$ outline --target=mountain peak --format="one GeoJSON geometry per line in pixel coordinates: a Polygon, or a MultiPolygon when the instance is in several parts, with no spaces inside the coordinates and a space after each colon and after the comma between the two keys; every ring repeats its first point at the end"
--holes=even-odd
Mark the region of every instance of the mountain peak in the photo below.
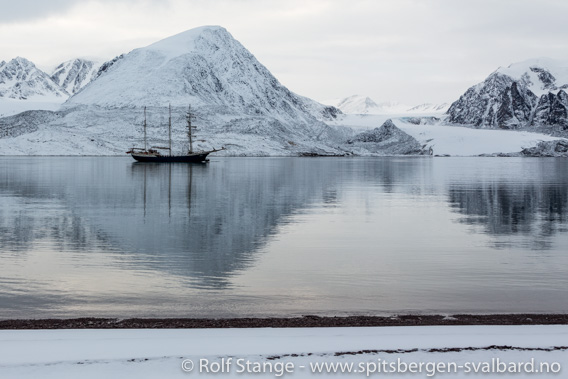
{"type": "Polygon", "coordinates": [[[550,91],[556,91],[568,83],[568,62],[544,57],[540,57],[510,64],[509,66],[499,68],[491,75],[504,75],[509,77],[513,80],[522,83],[538,96],[548,93],[550,91]]]}
{"type": "Polygon", "coordinates": [[[224,28],[219,26],[205,26],[183,32],[130,52],[102,65],[95,79],[87,86],[69,99],[65,106],[81,104],[106,107],[127,106],[183,106],[192,105],[196,111],[260,117],[270,116],[286,122],[309,123],[314,121],[314,117],[326,118],[333,117],[337,110],[294,94],[286,88],[240,43],[224,28]]]}
{"type": "Polygon", "coordinates": [[[34,63],[25,58],[18,56],[9,61],[7,64],[7,66],[11,65],[15,65],[23,67],[31,67],[35,68],[36,67],[34,63]]]}
{"type": "Polygon", "coordinates": [[[102,65],[95,78],[85,90],[70,98],[68,104],[127,105],[151,105],[162,106],[169,103],[179,106],[190,103],[198,107],[202,105],[227,105],[228,100],[233,104],[238,103],[239,107],[247,106],[246,94],[256,91],[251,81],[253,75],[257,80],[273,82],[277,80],[265,79],[271,74],[240,43],[233,38],[225,28],[218,26],[203,26],[180,33],[122,55],[102,65]]]}
{"type": "Polygon", "coordinates": [[[190,29],[172,36],[162,39],[143,48],[145,50],[151,50],[160,52],[170,57],[181,55],[194,51],[196,48],[196,42],[200,39],[206,39],[212,41],[226,39],[233,39],[229,32],[224,28],[220,26],[202,26],[196,28],[190,29]]]}

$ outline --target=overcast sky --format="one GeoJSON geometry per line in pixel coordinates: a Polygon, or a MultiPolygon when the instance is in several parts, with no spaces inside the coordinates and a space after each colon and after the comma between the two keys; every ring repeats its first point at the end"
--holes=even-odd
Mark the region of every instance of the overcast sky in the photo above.
{"type": "Polygon", "coordinates": [[[391,0],[92,0],[0,0],[0,60],[8,60],[16,56],[28,58],[41,68],[47,69],[65,60],[77,57],[89,57],[105,60],[185,30],[204,25],[221,25],[255,55],[283,84],[296,93],[322,101],[357,94],[369,96],[376,101],[396,101],[412,105],[420,103],[453,101],[470,86],[480,81],[500,66],[535,57],[547,57],[568,60],[568,1],[564,0],[391,0]]]}

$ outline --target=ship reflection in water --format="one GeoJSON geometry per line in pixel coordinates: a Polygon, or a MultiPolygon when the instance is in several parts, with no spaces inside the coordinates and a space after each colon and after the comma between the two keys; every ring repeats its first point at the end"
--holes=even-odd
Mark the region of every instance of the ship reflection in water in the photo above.
{"type": "Polygon", "coordinates": [[[214,158],[210,164],[134,164],[127,158],[4,157],[0,159],[0,318],[105,316],[116,317],[208,317],[421,312],[425,313],[568,312],[568,163],[563,159],[479,158],[214,158]]]}

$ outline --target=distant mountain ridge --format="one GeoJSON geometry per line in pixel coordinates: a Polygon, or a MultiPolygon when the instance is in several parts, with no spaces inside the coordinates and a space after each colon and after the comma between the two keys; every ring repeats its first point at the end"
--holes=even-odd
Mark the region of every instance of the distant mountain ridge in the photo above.
{"type": "Polygon", "coordinates": [[[486,128],[516,129],[527,128],[540,129],[562,133],[568,131],[568,97],[566,91],[568,87],[568,62],[564,62],[542,58],[529,60],[511,65],[506,68],[500,68],[488,76],[483,82],[471,87],[456,101],[451,105],[448,111],[448,120],[453,123],[473,125],[477,127],[486,128]]]}
{"type": "Polygon", "coordinates": [[[416,106],[412,106],[395,102],[382,102],[378,103],[369,97],[358,95],[354,95],[338,100],[332,100],[327,102],[341,110],[344,114],[395,114],[418,113],[442,113],[446,111],[448,107],[447,103],[438,104],[424,103],[416,106]]]}
{"type": "Polygon", "coordinates": [[[8,62],[0,61],[0,97],[21,100],[44,98],[59,99],[64,99],[70,95],[54,81],[51,77],[41,70],[36,67],[34,63],[22,57],[17,57],[8,62]]]}
{"type": "Polygon", "coordinates": [[[33,110],[56,110],[72,95],[78,91],[91,81],[98,68],[98,64],[92,61],[81,59],[71,60],[58,65],[51,75],[40,69],[32,62],[24,58],[18,57],[6,62],[0,62],[0,117],[11,116],[23,112],[33,110]]]}

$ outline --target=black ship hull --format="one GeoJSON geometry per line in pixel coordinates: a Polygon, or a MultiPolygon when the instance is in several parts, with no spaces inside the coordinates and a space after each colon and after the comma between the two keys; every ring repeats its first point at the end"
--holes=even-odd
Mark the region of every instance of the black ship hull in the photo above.
{"type": "Polygon", "coordinates": [[[137,153],[131,153],[132,157],[139,162],[169,163],[200,163],[208,161],[207,156],[212,152],[202,152],[193,154],[183,155],[164,156],[160,155],[152,155],[137,153]]]}

